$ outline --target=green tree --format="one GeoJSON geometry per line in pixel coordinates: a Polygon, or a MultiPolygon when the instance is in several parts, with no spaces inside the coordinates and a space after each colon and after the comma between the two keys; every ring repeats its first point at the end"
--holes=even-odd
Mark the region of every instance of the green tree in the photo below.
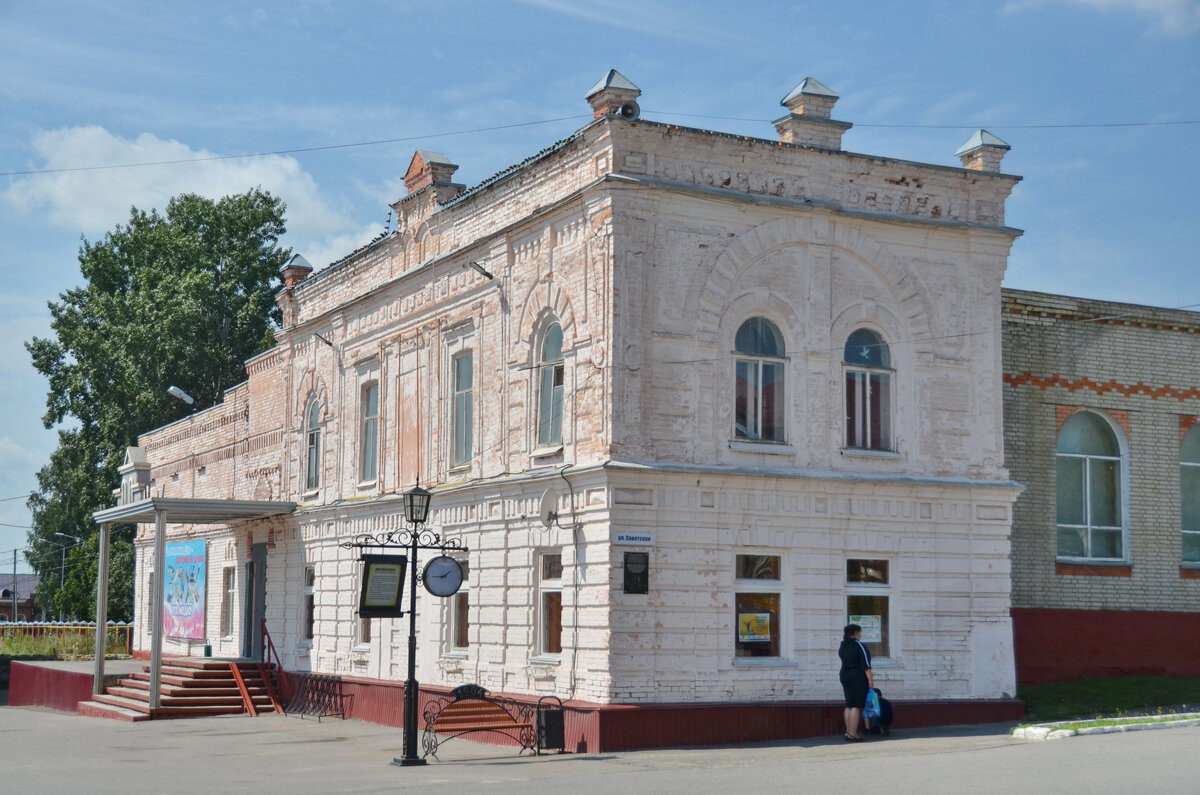
{"type": "MultiPolygon", "coordinates": [[[[40,603],[85,618],[94,616],[95,543],[68,553],[81,587],[60,587],[62,534],[91,540],[96,532],[91,512],[111,506],[125,447],[136,444],[137,435],[218,403],[226,389],[245,379],[244,361],[274,344],[272,329],[278,318],[274,301],[279,270],[291,254],[277,243],[285,230],[283,202],[258,188],[214,201],[189,193],[170,199],[164,215],[132,209],[129,222],[114,229],[96,244],[83,241],[78,256],[85,284],[50,303],[53,336],[25,343],[35,368],[49,379],[45,427],[59,427],[59,445],[38,475],[38,490],[28,502],[33,518],[28,559],[41,577],[37,595],[40,603]],[[196,398],[195,408],[176,401],[165,392],[173,384],[196,398]],[[90,576],[91,592],[82,586],[90,576]]],[[[108,614],[115,620],[132,619],[132,601],[117,594],[119,581],[132,588],[132,555],[114,555],[108,614]]]]}

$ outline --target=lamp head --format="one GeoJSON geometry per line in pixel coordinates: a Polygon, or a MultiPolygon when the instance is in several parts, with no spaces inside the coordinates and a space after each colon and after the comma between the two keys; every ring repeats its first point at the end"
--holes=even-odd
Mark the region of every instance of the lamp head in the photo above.
{"type": "Polygon", "coordinates": [[[417,485],[403,494],[403,500],[405,517],[408,522],[414,524],[424,524],[427,519],[432,493],[417,485]]]}
{"type": "Polygon", "coordinates": [[[167,392],[169,395],[189,405],[194,404],[194,399],[180,388],[172,385],[168,387],[167,392]]]}

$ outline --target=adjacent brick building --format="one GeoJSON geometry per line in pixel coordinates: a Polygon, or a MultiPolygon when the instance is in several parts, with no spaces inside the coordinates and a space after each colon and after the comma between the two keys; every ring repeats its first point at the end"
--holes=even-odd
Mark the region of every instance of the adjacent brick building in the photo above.
{"type": "Polygon", "coordinates": [[[1200,313],[1005,289],[1003,296],[1006,461],[1015,480],[1027,486],[1013,512],[1013,611],[1018,679],[1029,683],[1121,674],[1200,674],[1200,427],[1200,313]]]}
{"type": "MultiPolygon", "coordinates": [[[[892,699],[955,704],[957,720],[985,717],[962,706],[1015,707],[1010,604],[1010,509],[1020,490],[1003,465],[1000,284],[1015,231],[1004,224],[1004,202],[1018,179],[998,171],[1007,144],[981,131],[960,150],[961,168],[845,153],[832,90],[809,78],[785,98],[776,140],[757,139],[637,120],[637,87],[613,71],[587,94],[596,118],[579,131],[469,189],[452,181],[456,167],[444,153],[417,151],[404,179],[410,193],[393,205],[399,227],[318,273],[299,258],[286,267],[278,345],[247,363],[248,381],[227,392],[223,404],[141,437],[156,495],[297,501],[294,515],[222,529],[172,526],[172,538],[208,539],[208,638],[167,641],[167,653],[253,654],[258,640],[247,602],[257,602],[286,668],[343,674],[360,689],[359,710],[390,703],[406,669],[407,621],[357,618],[358,553],[339,544],[404,527],[399,495],[417,482],[435,490],[431,528],[466,545],[467,589],[449,600],[419,597],[419,680],[436,688],[471,682],[511,694],[553,694],[577,704],[830,705],[839,701],[836,650],[845,622],[860,620],[876,655],[876,681],[892,699]],[[265,571],[264,600],[246,599],[265,571]]],[[[150,527],[138,537],[139,608],[148,604],[150,527]]],[[[686,742],[664,730],[655,742],[686,742]]]]}

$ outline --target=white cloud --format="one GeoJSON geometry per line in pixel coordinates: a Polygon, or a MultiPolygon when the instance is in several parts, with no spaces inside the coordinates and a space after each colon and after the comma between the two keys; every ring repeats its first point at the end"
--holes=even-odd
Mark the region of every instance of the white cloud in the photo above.
{"type": "Polygon", "coordinates": [[[1200,32],[1200,0],[1013,0],[1004,6],[1004,12],[1013,13],[1054,3],[1064,3],[1091,8],[1100,11],[1132,12],[1148,19],[1155,30],[1170,35],[1187,35],[1200,32]]]}
{"type": "Polygon", "coordinates": [[[55,171],[18,177],[0,197],[14,212],[39,216],[56,225],[94,235],[127,221],[130,207],[163,209],[171,196],[188,192],[216,198],[260,186],[286,201],[289,240],[323,239],[344,234],[356,224],[334,208],[320,193],[317,183],[294,158],[274,155],[218,160],[213,153],[146,133],[127,140],[95,125],[63,128],[36,134],[31,145],[39,161],[38,171],[55,171]],[[94,168],[106,165],[122,166],[134,163],[156,163],[163,164],[112,168],[94,168]]]}

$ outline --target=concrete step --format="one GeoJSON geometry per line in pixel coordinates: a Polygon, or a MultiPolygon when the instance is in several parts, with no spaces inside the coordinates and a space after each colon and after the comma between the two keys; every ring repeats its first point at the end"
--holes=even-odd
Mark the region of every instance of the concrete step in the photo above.
{"type": "Polygon", "coordinates": [[[151,715],[136,710],[111,704],[93,701],[79,703],[77,712],[80,716],[103,718],[131,722],[151,720],[151,715]]]}

